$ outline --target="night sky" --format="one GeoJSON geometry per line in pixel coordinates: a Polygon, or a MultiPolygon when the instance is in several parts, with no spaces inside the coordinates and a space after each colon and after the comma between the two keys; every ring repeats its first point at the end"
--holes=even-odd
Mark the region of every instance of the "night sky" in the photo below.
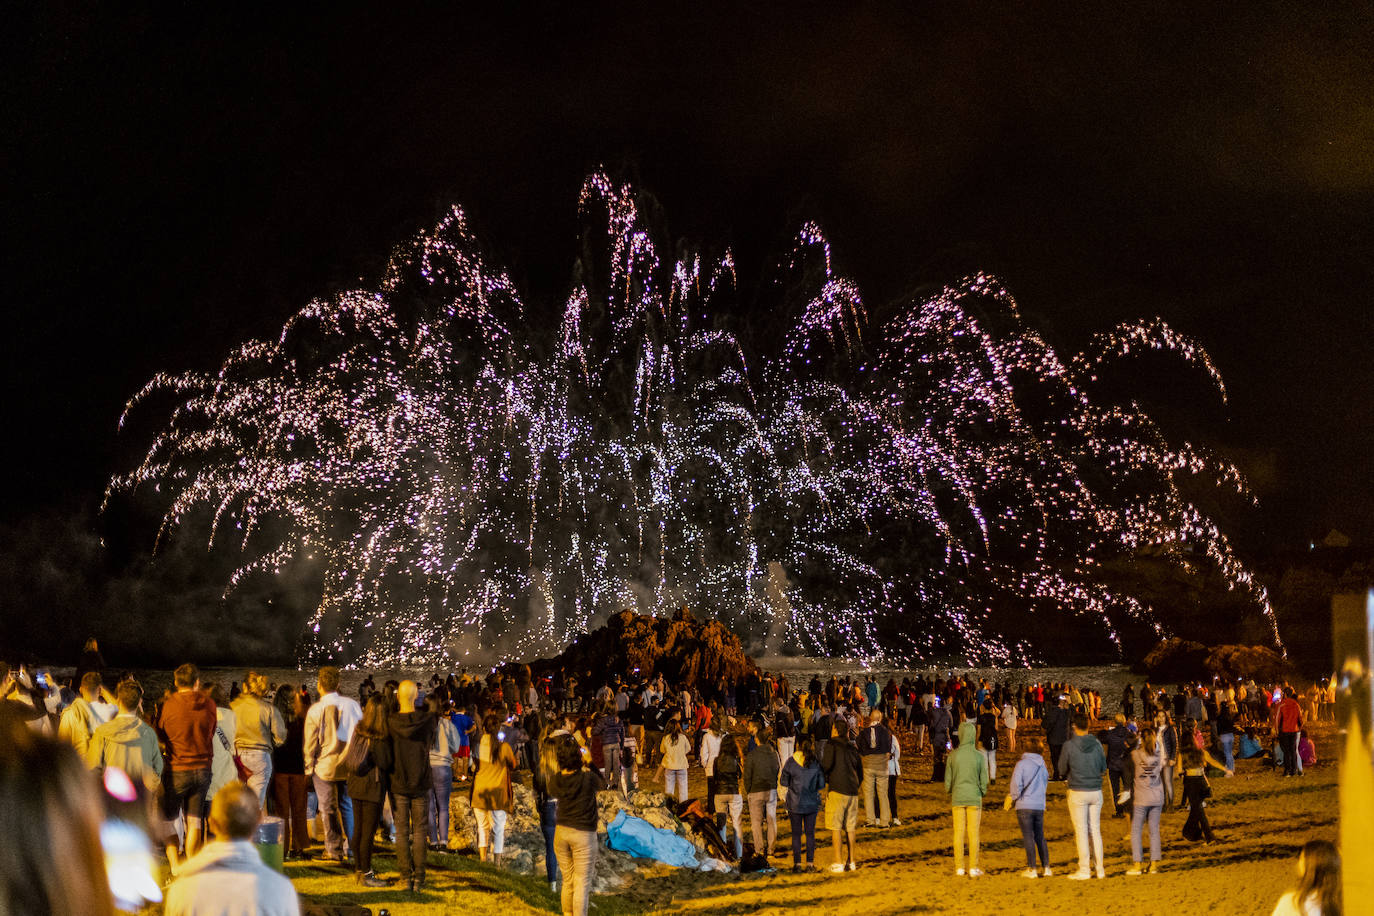
{"type": "Polygon", "coordinates": [[[622,9],[566,2],[501,20],[448,13],[394,20],[327,7],[255,18],[241,7],[42,3],[9,13],[4,89],[5,426],[10,468],[3,520],[96,505],[105,482],[147,446],[115,435],[120,407],[156,370],[211,369],[237,340],[271,334],[310,297],[375,279],[391,248],[459,202],[532,302],[557,304],[568,290],[577,244],[576,192],[588,171],[603,165],[656,195],[675,234],[735,249],[745,290],[763,283],[801,219],[816,218],[830,235],[838,269],[858,280],[872,309],[983,269],[1001,275],[1033,322],[1067,353],[1119,321],[1158,315],[1208,348],[1231,389],[1229,411],[1219,412],[1196,376],[1149,376],[1150,391],[1250,475],[1263,506],[1246,524],[1261,546],[1286,546],[1335,527],[1362,538],[1373,536],[1374,335],[1374,19],[1367,4],[1096,4],[1059,19],[1025,5],[905,4],[892,8],[758,6],[752,15],[713,15],[648,3],[622,9]]]}

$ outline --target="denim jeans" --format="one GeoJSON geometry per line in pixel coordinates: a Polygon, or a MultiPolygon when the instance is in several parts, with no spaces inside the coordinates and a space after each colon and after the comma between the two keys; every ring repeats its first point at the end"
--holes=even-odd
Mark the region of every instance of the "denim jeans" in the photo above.
{"type": "Polygon", "coordinates": [[[453,783],[453,775],[452,766],[431,765],[433,787],[429,798],[428,831],[430,842],[447,846],[450,830],[450,799],[453,783]]]}
{"type": "Polygon", "coordinates": [[[1044,809],[1016,809],[1017,817],[1020,827],[1027,860],[1027,867],[1032,869],[1036,868],[1036,856],[1038,850],[1041,866],[1045,868],[1049,867],[1047,843],[1044,832],[1044,809]]]}
{"type": "Polygon", "coordinates": [[[411,796],[392,794],[396,827],[395,847],[398,871],[402,880],[414,879],[423,880],[425,876],[426,860],[426,832],[428,820],[429,795],[411,796]]]}
{"type": "Polygon", "coordinates": [[[326,855],[340,857],[344,855],[348,837],[354,832],[352,805],[344,781],[329,781],[314,775],[313,780],[319,810],[324,822],[326,855]]]}
{"type": "Polygon", "coordinates": [[[620,744],[603,744],[602,749],[604,764],[604,775],[606,788],[623,788],[624,774],[620,744]]]}
{"type": "MultiPolygon", "coordinates": [[[[728,822],[733,830],[735,855],[738,859],[742,854],[742,824],[743,798],[740,794],[733,795],[716,795],[714,800],[715,810],[722,816],[728,815],[728,822]]],[[[722,840],[728,842],[729,831],[722,830],[722,840]]]]}
{"type": "Polygon", "coordinates": [[[555,831],[554,844],[559,868],[562,874],[561,901],[562,913],[574,916],[587,916],[598,849],[596,831],[583,831],[559,825],[555,831]]]}
{"type": "Polygon", "coordinates": [[[560,879],[560,869],[556,854],[555,843],[557,803],[553,798],[540,805],[539,812],[541,830],[545,840],[546,878],[551,883],[560,879]]]}
{"type": "Polygon", "coordinates": [[[256,749],[246,749],[238,751],[242,763],[251,772],[247,782],[248,787],[253,790],[258,797],[260,807],[265,811],[268,791],[273,771],[273,763],[272,754],[268,751],[256,749]]]}
{"type": "Polygon", "coordinates": [[[1136,804],[1133,809],[1130,828],[1131,845],[1133,862],[1139,864],[1142,860],[1142,832],[1145,824],[1148,820],[1150,835],[1150,861],[1154,863],[1160,861],[1160,817],[1162,809],[1161,805],[1143,806],[1136,804]]]}
{"type": "Polygon", "coordinates": [[[1078,869],[1080,873],[1090,873],[1094,857],[1098,871],[1103,869],[1103,848],[1100,823],[1103,801],[1102,790],[1071,790],[1067,791],[1067,802],[1071,821],[1074,828],[1078,857],[1078,869]]]}
{"type": "Polygon", "coordinates": [[[1234,771],[1235,767],[1235,762],[1233,754],[1233,749],[1235,737],[1234,733],[1220,734],[1219,738],[1224,754],[1224,761],[1228,770],[1234,771]]]}

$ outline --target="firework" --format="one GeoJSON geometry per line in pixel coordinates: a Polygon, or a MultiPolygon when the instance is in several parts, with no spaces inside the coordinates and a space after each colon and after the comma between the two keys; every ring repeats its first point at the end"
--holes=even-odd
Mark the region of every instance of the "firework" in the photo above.
{"type": "Polygon", "coordinates": [[[323,570],[323,592],[300,646],[304,657],[421,664],[496,652],[514,658],[550,651],[626,607],[659,614],[685,603],[774,649],[887,658],[954,656],[973,662],[1029,662],[1052,643],[1008,631],[1004,607],[1050,622],[1069,614],[1118,647],[1123,625],[1164,631],[1150,607],[1095,575],[1102,562],[1145,549],[1181,563],[1202,554],[1274,624],[1267,599],[1214,522],[1181,494],[1183,475],[1246,493],[1240,473],[1188,443],[1171,443],[1140,407],[1094,401],[1096,376],[1142,349],[1164,350],[1204,369],[1225,399],[1220,377],[1202,349],[1156,320],[1098,335],[1085,353],[1064,361],[1020,316],[1014,299],[995,278],[979,274],[871,325],[856,284],[833,273],[828,242],[817,225],[802,226],[784,270],[787,332],[759,347],[727,327],[737,310],[732,255],[659,246],[632,189],[597,173],[585,182],[579,205],[589,228],[576,286],[554,322],[531,317],[508,275],[488,261],[456,208],[437,226],[396,251],[379,287],[312,302],[286,322],[278,339],[240,345],[213,374],[158,375],[130,401],[125,415],[158,391],[176,402],[138,467],[110,482],[109,496],[153,483],[167,499],[162,533],[188,526],[245,554],[228,587],[307,559],[323,570]]]}

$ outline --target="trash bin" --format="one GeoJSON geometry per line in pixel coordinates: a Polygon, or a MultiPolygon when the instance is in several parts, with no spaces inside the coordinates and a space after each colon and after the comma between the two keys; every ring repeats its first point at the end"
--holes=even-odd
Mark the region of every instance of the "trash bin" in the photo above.
{"type": "Polygon", "coordinates": [[[268,816],[263,818],[255,833],[254,842],[264,863],[278,872],[283,872],[283,850],[284,822],[281,817],[268,816]]]}

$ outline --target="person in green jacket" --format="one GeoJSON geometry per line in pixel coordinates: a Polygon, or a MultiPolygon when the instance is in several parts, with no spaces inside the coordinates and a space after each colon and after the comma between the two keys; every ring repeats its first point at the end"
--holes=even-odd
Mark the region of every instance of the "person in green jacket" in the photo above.
{"type": "Polygon", "coordinates": [[[959,725],[959,746],[950,755],[946,764],[944,781],[946,790],[950,796],[953,814],[953,844],[957,876],[966,875],[964,864],[964,842],[967,835],[969,876],[976,877],[984,874],[979,868],[980,825],[982,800],[989,787],[989,773],[986,759],[976,744],[976,721],[966,720],[959,725]]]}
{"type": "Polygon", "coordinates": [[[87,747],[86,764],[97,771],[112,766],[122,769],[134,782],[141,782],[150,794],[156,792],[161,783],[163,760],[155,731],[139,718],[142,696],[141,688],[133,681],[126,681],[117,688],[116,697],[118,712],[114,718],[96,728],[87,747]]]}

